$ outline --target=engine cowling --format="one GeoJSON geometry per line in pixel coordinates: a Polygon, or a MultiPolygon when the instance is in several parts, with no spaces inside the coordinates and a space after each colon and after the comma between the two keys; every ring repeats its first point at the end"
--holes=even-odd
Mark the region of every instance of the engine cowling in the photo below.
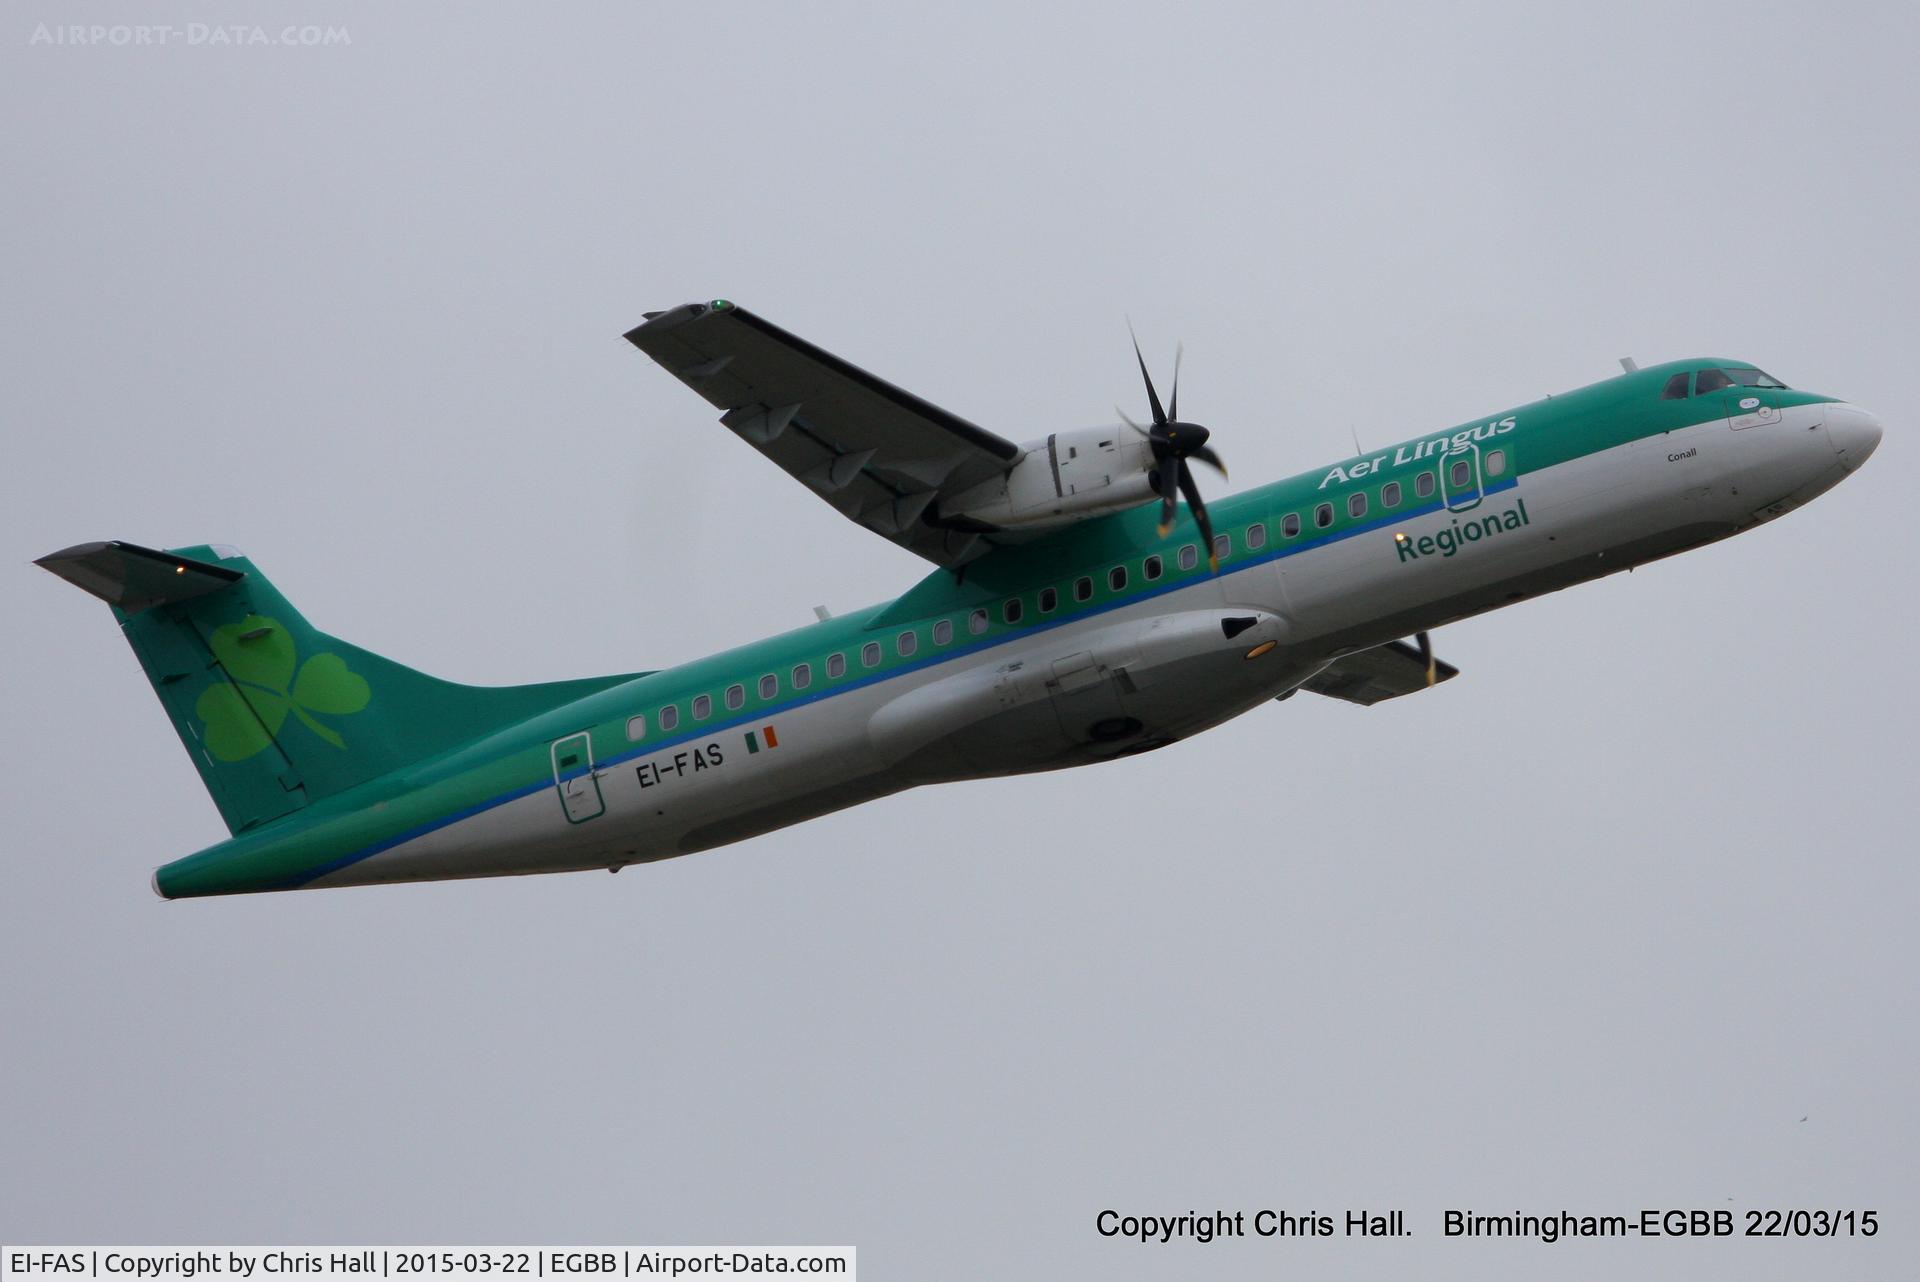
{"type": "Polygon", "coordinates": [[[1005,474],[972,487],[940,505],[943,517],[973,519],[1000,528],[1030,528],[1075,521],[1094,514],[1133,507],[1157,498],[1148,477],[1155,465],[1147,438],[1123,426],[1057,432],[1030,446],[1005,474]]]}

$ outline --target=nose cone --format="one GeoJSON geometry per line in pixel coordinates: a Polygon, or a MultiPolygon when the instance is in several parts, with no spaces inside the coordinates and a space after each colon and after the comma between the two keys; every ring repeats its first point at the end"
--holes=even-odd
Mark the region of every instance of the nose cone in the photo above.
{"type": "Polygon", "coordinates": [[[1859,407],[1844,402],[1827,406],[1826,420],[1830,438],[1843,466],[1849,471],[1856,471],[1874,451],[1882,438],[1882,425],[1875,415],[1859,407]]]}
{"type": "Polygon", "coordinates": [[[1168,443],[1179,454],[1183,456],[1205,446],[1210,438],[1210,430],[1196,423],[1181,421],[1172,421],[1166,424],[1166,438],[1168,443]]]}

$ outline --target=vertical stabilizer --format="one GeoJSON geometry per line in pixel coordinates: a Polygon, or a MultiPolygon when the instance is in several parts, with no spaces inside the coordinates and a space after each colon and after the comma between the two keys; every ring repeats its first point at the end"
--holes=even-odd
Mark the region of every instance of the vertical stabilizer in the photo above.
{"type": "Polygon", "coordinates": [[[310,804],[542,712],[631,678],[631,674],[515,687],[473,687],[439,680],[317,631],[246,558],[231,549],[200,546],[165,552],[109,541],[84,544],[41,558],[36,563],[108,603],[231,832],[249,831],[310,804]]]}

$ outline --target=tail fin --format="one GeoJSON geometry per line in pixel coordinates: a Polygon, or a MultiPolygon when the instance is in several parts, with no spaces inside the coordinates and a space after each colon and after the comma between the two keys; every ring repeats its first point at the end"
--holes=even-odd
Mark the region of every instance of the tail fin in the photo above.
{"type": "Polygon", "coordinates": [[[254,828],[320,800],[538,713],[631,679],[634,674],[514,687],[474,687],[440,681],[315,630],[248,560],[232,549],[201,546],[166,552],[109,542],[84,544],[41,558],[35,563],[108,602],[232,834],[254,828]]]}

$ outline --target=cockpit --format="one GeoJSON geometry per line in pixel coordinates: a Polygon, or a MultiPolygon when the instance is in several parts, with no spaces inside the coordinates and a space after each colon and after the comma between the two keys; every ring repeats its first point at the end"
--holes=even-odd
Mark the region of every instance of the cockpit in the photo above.
{"type": "Polygon", "coordinates": [[[1734,387],[1747,387],[1784,389],[1788,386],[1760,369],[1752,367],[1727,366],[1723,367],[1708,367],[1673,374],[1667,381],[1660,397],[1664,400],[1684,399],[1734,387]]]}

